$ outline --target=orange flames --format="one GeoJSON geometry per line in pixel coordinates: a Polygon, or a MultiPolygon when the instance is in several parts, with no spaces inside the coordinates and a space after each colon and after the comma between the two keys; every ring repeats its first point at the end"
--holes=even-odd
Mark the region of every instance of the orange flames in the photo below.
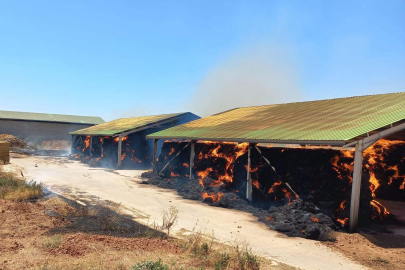
{"type": "Polygon", "coordinates": [[[257,180],[253,180],[255,181],[252,181],[252,185],[256,187],[258,189],[260,189],[260,185],[258,181],[257,180]]]}
{"type": "Polygon", "coordinates": [[[171,151],[169,152],[169,156],[173,154],[175,152],[175,148],[171,148],[171,151]]]}
{"type": "Polygon", "coordinates": [[[381,217],[386,216],[390,214],[390,213],[382,204],[375,200],[372,200],[370,204],[372,205],[374,209],[376,209],[379,214],[378,216],[374,216],[373,219],[377,218],[378,217],[383,218],[381,217]]]}
{"type": "Polygon", "coordinates": [[[220,201],[223,195],[223,193],[219,192],[216,194],[209,194],[206,192],[205,191],[202,195],[203,200],[204,199],[209,198],[211,198],[213,202],[220,201]]]}
{"type": "MultiPolygon", "coordinates": [[[[225,173],[217,176],[217,180],[211,185],[219,185],[223,182],[233,182],[233,172],[234,162],[238,157],[242,155],[246,152],[248,147],[248,143],[237,144],[229,142],[221,142],[221,144],[210,150],[205,154],[201,151],[197,157],[198,161],[199,160],[205,159],[210,157],[219,158],[226,160],[225,173]],[[223,144],[235,144],[234,150],[227,154],[221,151],[223,144]]],[[[200,173],[197,173],[200,177],[206,177],[212,170],[209,171],[210,168],[202,172],[201,176],[200,173]],[[209,173],[205,175],[207,171],[209,173]]],[[[212,144],[215,142],[204,141],[204,143],[212,144]]]]}
{"type": "Polygon", "coordinates": [[[176,174],[173,172],[172,171],[170,175],[172,176],[170,177],[176,177],[180,176],[180,174],[176,174]]]}
{"type": "Polygon", "coordinates": [[[82,150],[83,153],[88,147],[89,149],[90,144],[90,140],[91,136],[86,136],[86,139],[84,140],[85,146],[82,150]]]}
{"type": "Polygon", "coordinates": [[[121,161],[123,161],[126,156],[126,153],[123,153],[121,156],[121,161]]]}
{"type": "Polygon", "coordinates": [[[275,182],[270,188],[268,192],[269,194],[274,192],[274,188],[283,184],[282,183],[281,181],[277,181],[279,182],[275,182]]]}
{"type": "Polygon", "coordinates": [[[205,169],[207,170],[197,172],[198,178],[199,178],[199,182],[202,187],[204,187],[203,181],[202,180],[209,175],[209,173],[213,171],[213,169],[209,167],[210,168],[205,169]]]}
{"type": "Polygon", "coordinates": [[[183,163],[183,166],[186,168],[190,167],[189,166],[189,164],[187,163],[183,163]]]}
{"type": "MultiPolygon", "coordinates": [[[[405,144],[404,141],[381,139],[375,143],[364,151],[363,158],[363,164],[368,170],[370,176],[369,181],[369,187],[373,199],[377,197],[377,191],[381,185],[381,180],[377,178],[376,173],[382,168],[385,172],[394,171],[393,175],[388,177],[388,185],[392,185],[395,179],[402,178],[404,182],[399,186],[400,190],[405,188],[405,175],[401,175],[398,169],[398,165],[389,166],[384,159],[384,154],[392,146],[405,144]]],[[[346,172],[349,178],[349,181],[352,182],[353,160],[349,164],[340,160],[339,156],[335,156],[331,161],[334,169],[338,174],[339,179],[343,179],[342,172],[346,172]]],[[[375,200],[369,202],[379,215],[380,218],[389,214],[389,213],[385,207],[375,200]]],[[[348,151],[341,151],[343,158],[354,158],[354,152],[348,151]]],[[[343,219],[337,219],[337,221],[344,225],[347,225],[348,218],[343,219]]],[[[342,211],[344,208],[345,201],[342,201],[337,211],[342,211]]],[[[372,218],[378,218],[376,216],[372,218]]]]}
{"type": "MultiPolygon", "coordinates": [[[[122,137],[122,141],[121,139],[122,142],[127,140],[128,138],[128,136],[126,136],[122,137]]],[[[115,137],[114,140],[114,142],[119,142],[119,137],[115,137]]]]}
{"type": "Polygon", "coordinates": [[[336,219],[336,221],[340,223],[344,226],[346,226],[348,222],[349,218],[345,218],[341,219],[336,219]]]}
{"type": "Polygon", "coordinates": [[[319,219],[314,216],[311,216],[311,220],[316,223],[320,222],[319,221],[319,219]]]}

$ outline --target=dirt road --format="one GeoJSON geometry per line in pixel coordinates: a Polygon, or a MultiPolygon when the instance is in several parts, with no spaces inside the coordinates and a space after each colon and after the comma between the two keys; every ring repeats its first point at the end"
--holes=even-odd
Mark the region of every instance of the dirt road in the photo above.
{"type": "Polygon", "coordinates": [[[303,269],[362,269],[363,267],[322,245],[315,241],[297,238],[289,238],[270,230],[250,214],[234,210],[212,207],[202,203],[183,199],[173,192],[148,185],[142,185],[140,175],[143,171],[129,170],[122,170],[118,171],[93,168],[76,161],[71,161],[66,158],[36,157],[28,157],[24,158],[12,158],[9,168],[22,167],[26,178],[44,183],[50,191],[60,194],[64,193],[79,196],[83,198],[95,196],[103,200],[109,200],[120,203],[133,214],[138,221],[145,223],[160,222],[163,210],[171,206],[177,207],[180,211],[178,223],[175,228],[174,233],[182,233],[195,229],[214,234],[219,241],[231,243],[240,242],[248,242],[251,248],[260,255],[281,262],[303,269]]]}

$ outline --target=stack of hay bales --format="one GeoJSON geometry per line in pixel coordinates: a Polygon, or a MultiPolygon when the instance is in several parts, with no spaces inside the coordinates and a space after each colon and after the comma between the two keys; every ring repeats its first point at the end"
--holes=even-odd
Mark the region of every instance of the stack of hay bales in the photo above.
{"type": "Polygon", "coordinates": [[[10,143],[8,142],[0,141],[0,164],[6,164],[10,162],[10,154],[9,156],[10,148],[10,143]]]}

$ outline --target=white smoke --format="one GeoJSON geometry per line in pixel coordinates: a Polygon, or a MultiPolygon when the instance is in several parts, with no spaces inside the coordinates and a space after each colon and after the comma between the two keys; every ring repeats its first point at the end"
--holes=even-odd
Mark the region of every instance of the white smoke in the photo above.
{"type": "Polygon", "coordinates": [[[191,100],[189,110],[201,116],[205,116],[231,109],[239,107],[282,103],[302,100],[303,95],[298,86],[298,73],[296,66],[286,54],[280,54],[283,50],[257,49],[236,54],[232,57],[211,70],[202,81],[191,100]]]}

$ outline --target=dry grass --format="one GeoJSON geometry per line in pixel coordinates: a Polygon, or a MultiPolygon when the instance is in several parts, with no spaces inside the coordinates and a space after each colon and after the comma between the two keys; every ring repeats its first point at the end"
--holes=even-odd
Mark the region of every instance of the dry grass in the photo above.
{"type": "Polygon", "coordinates": [[[42,246],[45,248],[49,248],[54,249],[60,247],[60,246],[62,242],[62,236],[60,235],[55,235],[51,237],[47,237],[43,239],[42,240],[42,246]]]}
{"type": "MultiPolygon", "coordinates": [[[[4,241],[4,248],[0,248],[0,269],[114,269],[125,270],[153,269],[157,270],[204,269],[237,269],[241,270],[272,269],[269,262],[256,256],[246,245],[225,245],[214,242],[214,235],[205,235],[200,232],[193,232],[185,239],[175,239],[159,231],[136,222],[129,216],[124,215],[120,204],[105,201],[79,202],[75,199],[70,200],[65,198],[53,197],[48,199],[42,199],[36,203],[24,202],[11,202],[0,204],[0,214],[3,208],[5,215],[0,215],[0,220],[5,226],[0,229],[0,234],[4,241]]],[[[172,229],[178,218],[178,210],[174,208],[168,208],[162,215],[163,225],[159,227],[166,232],[172,229]]],[[[291,269],[280,264],[276,269],[291,269]]]]}
{"type": "Polygon", "coordinates": [[[42,189],[42,185],[37,183],[33,181],[26,181],[25,178],[17,176],[17,174],[2,171],[0,166],[0,199],[4,199],[16,201],[35,199],[42,197],[43,193],[42,189]]]}

